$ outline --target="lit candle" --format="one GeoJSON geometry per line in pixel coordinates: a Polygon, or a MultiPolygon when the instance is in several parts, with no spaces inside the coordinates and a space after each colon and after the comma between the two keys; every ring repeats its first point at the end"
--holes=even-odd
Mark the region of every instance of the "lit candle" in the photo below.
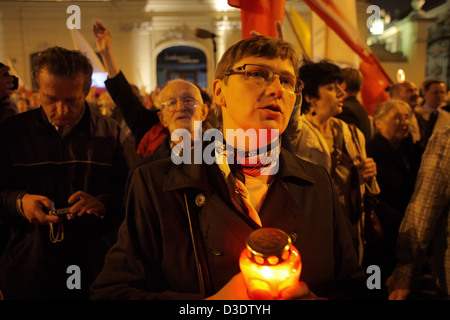
{"type": "Polygon", "coordinates": [[[257,292],[263,292],[265,297],[269,293],[273,300],[279,298],[279,293],[284,289],[293,285],[299,281],[302,266],[300,254],[296,248],[292,245],[290,237],[286,233],[279,229],[273,228],[261,228],[251,233],[248,238],[246,243],[246,247],[242,252],[240,258],[240,267],[246,282],[249,297],[253,298],[257,292]]]}

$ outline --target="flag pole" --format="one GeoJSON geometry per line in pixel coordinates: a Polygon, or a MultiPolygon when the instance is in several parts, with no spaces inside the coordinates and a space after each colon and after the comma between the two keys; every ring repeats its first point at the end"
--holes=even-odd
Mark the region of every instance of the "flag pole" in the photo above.
{"type": "Polygon", "coordinates": [[[304,55],[305,60],[309,61],[311,60],[307,53],[303,44],[299,36],[296,31],[292,21],[286,9],[285,11],[285,15],[294,34],[303,52],[303,57],[304,55]]]}

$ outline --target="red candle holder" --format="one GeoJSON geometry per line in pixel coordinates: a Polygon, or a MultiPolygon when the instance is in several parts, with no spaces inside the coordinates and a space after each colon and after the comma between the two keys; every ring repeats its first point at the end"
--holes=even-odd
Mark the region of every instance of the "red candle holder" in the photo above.
{"type": "Polygon", "coordinates": [[[241,254],[239,263],[246,282],[248,294],[250,298],[266,297],[270,295],[272,299],[278,299],[280,292],[284,289],[293,285],[299,281],[302,266],[300,254],[296,248],[292,245],[290,237],[282,230],[274,228],[261,228],[251,233],[247,239],[246,243],[246,247],[241,254]]]}

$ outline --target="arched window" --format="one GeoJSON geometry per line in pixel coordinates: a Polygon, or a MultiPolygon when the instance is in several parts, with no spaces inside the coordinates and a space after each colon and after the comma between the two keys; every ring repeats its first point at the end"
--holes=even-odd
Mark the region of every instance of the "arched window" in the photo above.
{"type": "Polygon", "coordinates": [[[180,78],[196,83],[202,87],[207,87],[207,79],[206,56],[200,49],[188,46],[174,46],[165,49],[158,54],[157,61],[157,83],[159,87],[163,87],[168,80],[180,78]]]}

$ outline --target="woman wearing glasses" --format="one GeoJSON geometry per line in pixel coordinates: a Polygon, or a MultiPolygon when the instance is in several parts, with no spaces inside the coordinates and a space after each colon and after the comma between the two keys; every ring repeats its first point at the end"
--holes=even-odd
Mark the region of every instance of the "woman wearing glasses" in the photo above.
{"type": "Polygon", "coordinates": [[[396,262],[396,249],[399,227],[405,212],[413,194],[417,175],[422,157],[423,149],[418,142],[414,142],[410,130],[412,110],[409,104],[401,100],[391,99],[380,104],[375,110],[374,117],[375,134],[372,140],[368,142],[367,149],[368,153],[377,162],[378,170],[377,179],[381,188],[377,210],[378,215],[383,226],[384,236],[382,240],[366,247],[365,264],[375,264],[381,267],[383,271],[382,281],[393,272],[396,262]]]}
{"type": "Polygon", "coordinates": [[[364,245],[363,232],[363,208],[362,204],[365,191],[375,195],[380,192],[376,179],[376,163],[366,155],[365,138],[361,131],[354,126],[350,126],[333,116],[342,112],[344,92],[341,86],[343,79],[340,67],[328,61],[322,61],[317,63],[307,62],[300,67],[300,78],[304,84],[301,112],[295,110],[288,129],[288,136],[294,152],[301,158],[322,166],[329,172],[334,182],[341,205],[352,226],[351,232],[355,248],[358,252],[359,262],[362,263],[364,245]]]}
{"type": "MultiPolygon", "coordinates": [[[[119,233],[119,240],[106,257],[104,268],[91,289],[93,299],[249,299],[243,276],[239,268],[239,257],[251,232],[262,227],[274,227],[285,231],[301,254],[302,266],[300,281],[274,298],[286,299],[349,298],[359,286],[363,278],[347,228],[345,218],[340,210],[328,173],[321,167],[301,159],[279,146],[279,136],[286,130],[295,102],[302,91],[297,79],[297,56],[293,46],[282,40],[261,36],[239,41],[225,52],[217,67],[213,90],[214,101],[221,110],[221,136],[216,136],[222,147],[209,148],[210,142],[203,150],[203,156],[210,152],[215,159],[214,163],[200,162],[175,164],[168,158],[139,167],[133,176],[126,208],[126,218],[119,233]],[[253,131],[257,134],[256,145],[246,137],[236,133],[253,131]],[[266,158],[277,163],[277,170],[264,171],[266,158]]],[[[267,292],[260,292],[259,299],[268,298],[267,292]]]]}

